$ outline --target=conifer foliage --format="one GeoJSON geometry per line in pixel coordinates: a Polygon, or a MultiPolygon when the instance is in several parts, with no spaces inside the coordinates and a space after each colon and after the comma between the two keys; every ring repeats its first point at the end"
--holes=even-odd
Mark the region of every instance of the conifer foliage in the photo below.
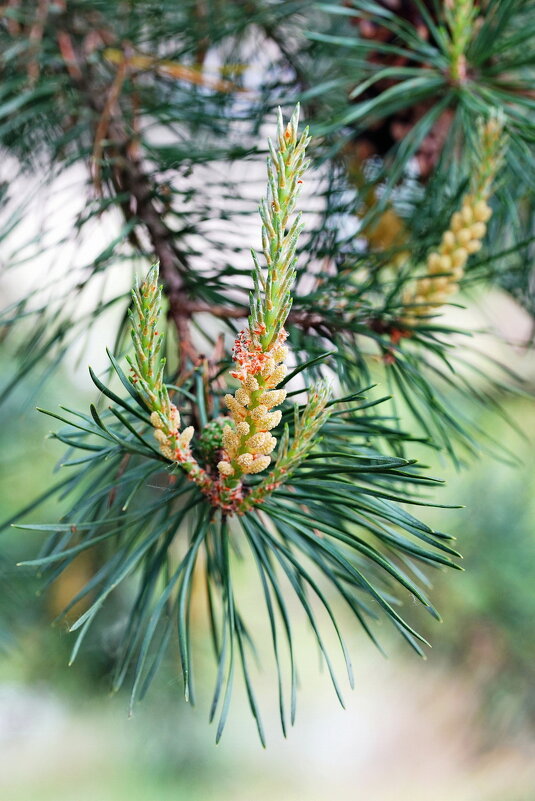
{"type": "Polygon", "coordinates": [[[98,0],[32,3],[15,0],[1,10],[0,141],[16,168],[16,180],[4,186],[0,236],[5,243],[4,265],[14,270],[64,243],[49,231],[21,248],[28,201],[16,186],[31,170],[51,182],[84,164],[86,205],[71,223],[73,237],[114,219],[114,233],[90,265],[75,259],[70,272],[77,279],[60,293],[43,282],[4,309],[1,320],[12,346],[17,369],[2,390],[4,398],[27,375],[58,376],[64,358],[110,306],[124,310],[104,374],[90,370],[96,397],[88,412],[64,407],[44,412],[62,425],[52,436],[68,447],[58,484],[19,513],[17,527],[49,533],[40,554],[26,563],[51,583],[85,551],[97,553],[94,574],[72,600],[73,661],[110,596],[129,588],[128,619],[118,637],[113,689],[130,682],[132,704],[143,697],[167,654],[177,653],[187,700],[194,701],[195,641],[193,607],[201,582],[216,663],[211,714],[222,736],[237,672],[241,673],[260,738],[266,741],[254,684],[258,614],[244,603],[236,571],[241,562],[255,574],[271,644],[283,732],[295,719],[299,657],[293,632],[306,620],[343,704],[327,632],[335,633],[351,685],[354,671],[339,620],[342,605],[374,644],[381,621],[388,621],[418,654],[426,644],[410,620],[413,600],[438,618],[427,591],[427,568],[458,567],[458,553],[447,534],[428,527],[413,508],[440,503],[439,484],[410,454],[414,442],[447,453],[457,464],[489,445],[477,424],[480,409],[493,407],[521,382],[497,366],[488,378],[447,321],[448,303],[462,304],[464,286],[500,286],[531,312],[532,187],[529,150],[534,131],[529,82],[535,60],[518,52],[534,24],[523,0],[404,4],[398,11],[388,2],[301,3],[102,2],[98,0]],[[133,276],[130,296],[119,293],[79,315],[79,304],[119,265],[133,276]],[[28,514],[53,494],[66,509],[59,523],[28,523],[28,514]],[[248,252],[260,230],[261,252],[248,252]]]}

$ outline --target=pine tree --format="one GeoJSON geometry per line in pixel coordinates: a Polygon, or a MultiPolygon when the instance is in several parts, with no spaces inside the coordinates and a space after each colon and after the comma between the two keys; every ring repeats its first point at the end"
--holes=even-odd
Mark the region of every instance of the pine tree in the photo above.
{"type": "Polygon", "coordinates": [[[506,369],[489,379],[448,321],[447,306],[461,305],[463,289],[501,287],[532,313],[533,103],[531,89],[535,61],[526,44],[534,34],[532,4],[523,0],[322,3],[188,0],[182,2],[10,1],[1,10],[0,138],[15,178],[2,182],[4,266],[19,270],[30,257],[42,265],[63,239],[45,219],[39,238],[20,245],[33,200],[19,190],[32,173],[53,187],[57,177],[83,174],[84,210],[68,221],[72,238],[97,234],[102,248],[89,265],[73,258],[70,285],[53,277],[3,309],[2,324],[17,357],[17,369],[3,389],[4,398],[33,370],[48,380],[83,334],[111,307],[122,311],[106,376],[90,372],[98,394],[88,412],[46,411],[64,425],[53,436],[68,447],[63,479],[19,514],[17,526],[51,534],[40,554],[30,561],[52,582],[86,550],[97,548],[101,562],[65,612],[85,598],[86,607],[73,624],[73,660],[107,598],[128,578],[138,586],[115,666],[114,689],[131,680],[133,704],[145,694],[176,632],[186,698],[194,700],[191,607],[194,574],[203,572],[217,673],[212,709],[220,738],[228,714],[236,667],[241,670],[261,740],[265,741],[250,666],[256,636],[233,579],[239,558],[256,571],[272,637],[283,731],[295,717],[297,662],[287,593],[294,593],[319,644],[340,701],[343,697],[324,639],[325,620],[335,629],[352,683],[352,668],[333,600],[341,597],[367,635],[377,643],[376,620],[383,615],[419,654],[424,642],[398,604],[414,597],[435,617],[420,567],[459,567],[451,539],[408,512],[406,508],[440,502],[438,483],[410,454],[416,443],[445,453],[459,465],[494,445],[478,427],[478,415],[522,384],[506,369]],[[79,306],[119,265],[135,286],[79,314],[79,306]],[[26,524],[28,513],[58,493],[73,503],[59,523],[26,524]],[[388,398],[373,389],[375,382],[387,388],[388,398]]]}

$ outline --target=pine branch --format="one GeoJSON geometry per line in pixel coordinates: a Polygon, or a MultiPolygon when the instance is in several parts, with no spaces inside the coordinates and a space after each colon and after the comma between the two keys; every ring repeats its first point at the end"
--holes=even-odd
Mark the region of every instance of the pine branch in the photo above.
{"type": "MultiPolygon", "coordinates": [[[[119,688],[133,665],[132,704],[145,693],[168,645],[171,621],[178,620],[178,646],[186,700],[192,700],[194,667],[190,613],[193,575],[203,569],[209,597],[209,622],[215,644],[217,675],[211,718],[218,718],[216,739],[220,739],[228,715],[236,666],[240,666],[261,743],[266,739],[248,662],[255,635],[234,589],[233,549],[243,544],[252,555],[269,619],[277,672],[281,724],[286,730],[287,712],[278,631],[281,625],[290,654],[290,681],[294,695],[296,683],[295,645],[285,595],[289,587],[311,625],[341,703],[344,699],[315,609],[320,604],[340,643],[350,684],[354,683],[349,655],[330,593],[341,598],[374,642],[373,622],[380,611],[419,654],[425,641],[392,603],[397,591],[419,601],[433,616],[438,617],[423,588],[405,569],[412,561],[454,567],[457,554],[445,534],[430,529],[400,505],[423,503],[423,490],[436,484],[409,459],[382,455],[369,444],[380,435],[394,447],[408,438],[404,431],[383,427],[366,411],[381,401],[368,401],[360,389],[333,401],[325,381],[309,385],[325,353],[297,365],[307,385],[307,401],[292,408],[280,384],[286,379],[286,333],[301,225],[299,216],[291,219],[304,169],[307,132],[297,136],[298,111],[284,128],[281,117],[268,168],[268,196],[261,208],[265,270],[255,258],[255,282],[248,327],[239,334],[233,351],[240,388],[224,398],[233,418],[208,419],[204,402],[206,390],[215,406],[221,398],[216,381],[206,386],[195,371],[178,388],[165,384],[165,363],[161,356],[161,299],[157,266],[152,267],[143,283],[133,290],[130,320],[133,347],[128,378],[112,355],[112,368],[129,395],[124,399],[90,371],[95,385],[112,404],[104,411],[91,406],[91,414],[46,412],[66,425],[55,435],[73,453],[64,465],[70,472],[69,489],[78,496],[59,524],[21,525],[22,529],[48,531],[53,535],[39,557],[28,561],[54,578],[84,551],[107,542],[105,562],[71,603],[92,594],[90,603],[70,628],[76,635],[72,656],[73,661],[97,615],[112,592],[127,578],[136,575],[140,584],[120,644],[114,687],[119,688]],[[181,429],[183,418],[193,417],[194,407],[203,423],[197,437],[191,425],[181,429]],[[158,493],[154,493],[153,475],[164,471],[158,493]],[[282,421],[285,427],[279,441],[271,434],[282,421]],[[274,465],[261,477],[269,465],[276,447],[274,465]]],[[[294,722],[294,700],[288,718],[294,722]]]]}

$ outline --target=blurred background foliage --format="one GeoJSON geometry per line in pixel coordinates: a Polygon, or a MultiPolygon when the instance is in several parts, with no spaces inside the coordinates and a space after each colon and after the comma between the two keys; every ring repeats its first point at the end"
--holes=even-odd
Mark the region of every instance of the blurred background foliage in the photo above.
{"type": "MultiPolygon", "coordinates": [[[[303,317],[292,333],[292,346],[304,358],[334,345],[344,357],[335,365],[340,383],[350,385],[365,372],[386,387],[385,355],[399,357],[399,370],[432,365],[413,388],[417,412],[432,419],[433,448],[419,447],[423,427],[398,391],[396,413],[407,422],[407,443],[448,485],[439,502],[466,505],[463,511],[430,512],[426,518],[456,534],[466,570],[461,576],[434,572],[433,599],[445,615],[441,628],[417,621],[434,646],[426,664],[416,666],[387,635],[388,663],[355,635],[357,690],[344,717],[325,703],[326,681],[315,679],[311,641],[303,636],[303,717],[288,744],[270,743],[270,757],[259,757],[243,698],[220,751],[215,754],[204,717],[175,702],[180,682],[173,658],[165,659],[162,677],[132,721],[126,723],[127,698],[105,698],[134,587],[129,583],[110,599],[75,668],[64,668],[72,644],[63,624],[48,626],[94,569],[98,553],[79,560],[47,594],[39,593],[42,579],[13,565],[35,555],[37,534],[9,532],[2,535],[0,618],[0,742],[4,743],[0,791],[8,801],[60,799],[215,798],[354,798],[356,785],[376,801],[431,797],[476,801],[532,801],[535,744],[534,459],[535,412],[530,402],[510,392],[511,383],[532,394],[535,371],[529,348],[533,338],[533,100],[535,9],[529,0],[485,0],[469,5],[479,18],[455,72],[443,4],[429,0],[324,2],[228,0],[106,2],[97,0],[9,0],[0,7],[0,138],[2,149],[0,236],[3,293],[2,338],[1,517],[6,520],[50,486],[50,474],[63,455],[58,442],[43,439],[50,426],[32,411],[34,406],[83,405],[91,395],[84,372],[87,360],[103,371],[102,345],[125,346],[127,298],[133,275],[158,255],[173,303],[173,275],[180,276],[179,298],[190,306],[196,352],[217,350],[217,337],[204,316],[223,308],[222,329],[232,335],[247,291],[248,248],[256,239],[256,206],[263,187],[264,133],[273,126],[275,107],[300,101],[313,133],[315,170],[305,204],[306,229],[295,309],[303,317]],[[399,313],[399,291],[409,276],[395,268],[408,252],[416,265],[435,244],[466,187],[478,116],[496,105],[505,111],[510,145],[485,246],[471,261],[463,287],[468,312],[455,311],[415,339],[411,362],[392,336],[399,313]],[[452,328],[471,328],[479,356],[461,387],[437,376],[433,346],[452,328]],[[457,464],[480,450],[485,436],[509,454],[500,461],[486,453],[467,473],[460,473],[438,452],[445,449],[457,464]],[[480,328],[489,328],[514,343],[506,347],[477,338],[480,328]],[[420,744],[429,773],[399,743],[420,744]],[[519,437],[496,412],[497,400],[520,431],[519,437]],[[447,404],[448,425],[427,393],[447,404]],[[496,359],[523,376],[520,382],[495,366],[496,359]],[[467,422],[461,433],[450,420],[467,422]]],[[[209,675],[208,633],[198,627],[200,660],[209,675]]],[[[51,497],[38,518],[56,520],[64,511],[51,497]]],[[[245,573],[239,578],[255,602],[245,573]]],[[[459,355],[470,360],[468,344],[459,355]]]]}

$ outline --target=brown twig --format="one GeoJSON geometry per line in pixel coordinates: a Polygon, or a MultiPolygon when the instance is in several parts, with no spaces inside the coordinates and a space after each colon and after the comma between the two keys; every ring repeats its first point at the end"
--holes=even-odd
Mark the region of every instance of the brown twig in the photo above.
{"type": "Polygon", "coordinates": [[[62,30],[58,30],[56,35],[60,52],[70,77],[75,81],[82,81],[82,73],[74,49],[71,36],[66,32],[62,30]]]}
{"type": "Polygon", "coordinates": [[[115,77],[111,85],[98,123],[95,131],[92,161],[93,180],[98,194],[102,196],[101,169],[101,165],[104,149],[104,142],[110,125],[110,121],[114,111],[118,110],[118,103],[121,90],[127,75],[127,62],[123,62],[119,67],[115,77]]]}
{"type": "Polygon", "coordinates": [[[21,34],[21,25],[15,16],[11,16],[6,10],[11,9],[18,13],[20,6],[20,0],[8,0],[5,6],[0,8],[0,16],[5,22],[8,31],[10,35],[15,36],[21,34]]]}
{"type": "Polygon", "coordinates": [[[49,11],[49,0],[38,0],[35,17],[29,33],[29,38],[31,58],[28,63],[27,70],[29,80],[31,84],[35,84],[39,77],[40,72],[39,53],[39,49],[42,39],[49,11]]]}

